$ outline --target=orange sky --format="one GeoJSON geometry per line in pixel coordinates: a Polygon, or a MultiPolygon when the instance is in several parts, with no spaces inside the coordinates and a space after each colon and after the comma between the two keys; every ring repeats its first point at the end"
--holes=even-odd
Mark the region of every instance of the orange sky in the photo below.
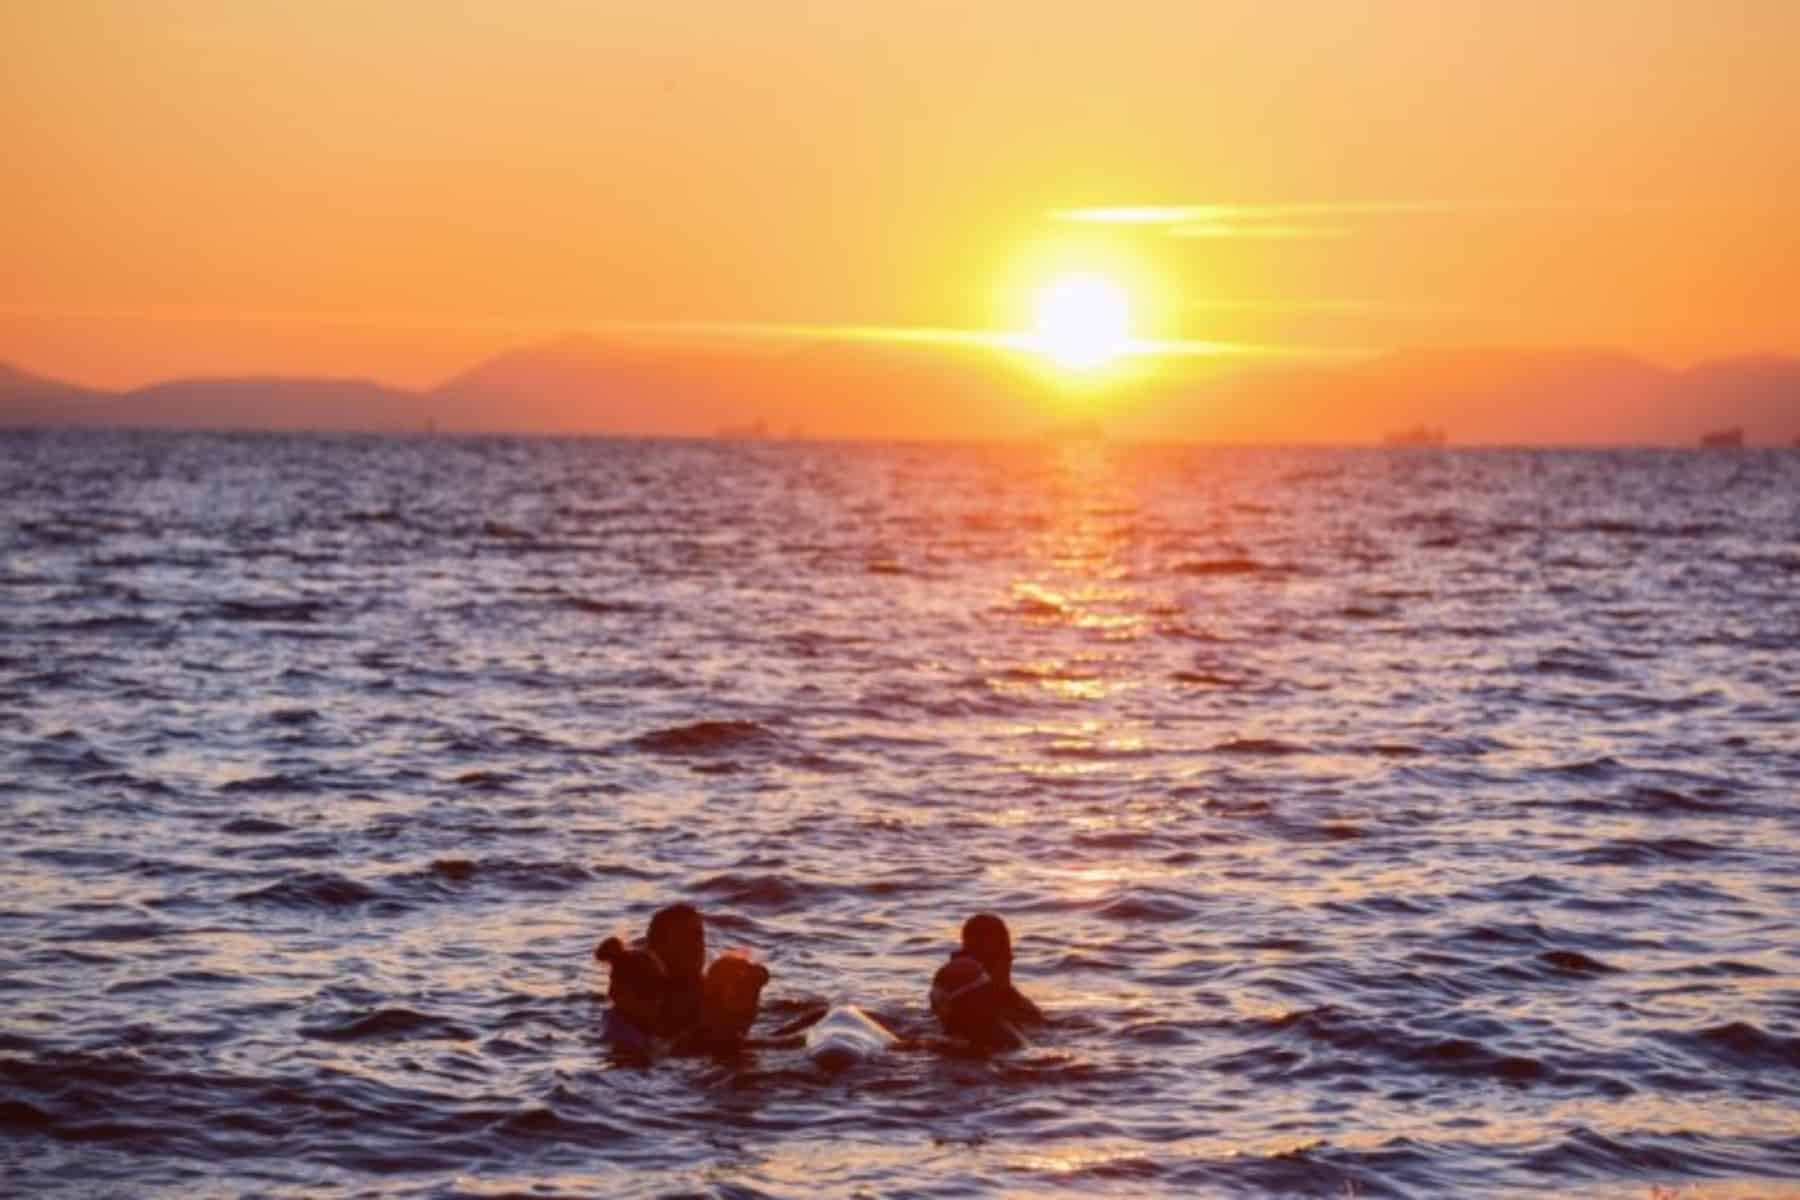
{"type": "Polygon", "coordinates": [[[1030,288],[1063,262],[1100,262],[1132,276],[1144,334],[1331,351],[1461,344],[1610,346],[1668,363],[1730,353],[1800,350],[1800,124],[1792,78],[1800,56],[1800,5],[1786,0],[1443,0],[1046,3],[1042,0],[609,4],[586,0],[305,0],[0,0],[0,127],[7,131],[0,186],[0,360],[89,384],[121,387],[181,373],[308,372],[431,385],[497,350],[606,321],[1001,329],[1024,321],[1030,288]],[[1174,209],[1134,223],[1069,219],[1125,205],[1174,209]]]}

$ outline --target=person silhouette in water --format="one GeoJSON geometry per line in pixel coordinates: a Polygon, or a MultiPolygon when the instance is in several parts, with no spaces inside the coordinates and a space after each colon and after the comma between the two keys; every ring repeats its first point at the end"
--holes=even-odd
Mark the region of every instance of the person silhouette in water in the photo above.
{"type": "Polygon", "coordinates": [[[728,1052],[741,1044],[757,1014],[761,990],[769,979],[769,971],[740,951],[727,952],[707,966],[704,918],[691,904],[679,903],[657,910],[640,945],[627,949],[616,936],[607,938],[595,949],[595,958],[610,967],[608,1034],[614,1041],[648,1050],[660,1040],[678,1051],[728,1052]]]}
{"type": "Polygon", "coordinates": [[[704,921],[699,911],[686,902],[661,908],[652,916],[644,943],[646,948],[660,960],[666,972],[667,980],[658,1034],[667,1037],[678,1037],[696,1028],[702,1020],[706,961],[706,947],[704,921]]]}
{"type": "Polygon", "coordinates": [[[662,1028],[665,1001],[669,990],[669,978],[661,960],[652,952],[639,948],[628,948],[616,937],[607,937],[595,949],[594,958],[609,967],[608,997],[611,1007],[606,1016],[606,1035],[612,1042],[629,1049],[648,1053],[654,1046],[653,1038],[662,1028]]]}
{"type": "Polygon", "coordinates": [[[759,1009],[761,991],[770,979],[770,971],[743,950],[729,950],[716,957],[706,970],[702,982],[702,998],[700,1018],[695,1026],[681,1034],[676,1044],[677,1051],[729,1054],[742,1050],[759,1009]]]}
{"type": "Polygon", "coordinates": [[[930,1006],[947,1035],[987,1049],[1017,1048],[1028,1044],[1021,1030],[1044,1023],[1041,1010],[1011,982],[1013,956],[1010,933],[1003,919],[991,913],[980,913],[968,919],[962,927],[960,947],[934,975],[930,993],[930,1006]]]}

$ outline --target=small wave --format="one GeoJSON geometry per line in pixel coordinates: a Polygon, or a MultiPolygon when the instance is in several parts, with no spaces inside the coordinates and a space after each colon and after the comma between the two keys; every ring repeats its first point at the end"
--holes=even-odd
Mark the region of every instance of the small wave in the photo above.
{"type": "Polygon", "coordinates": [[[1205,802],[1206,811],[1227,817],[1250,818],[1266,817],[1273,813],[1274,807],[1270,801],[1258,797],[1238,798],[1206,797],[1205,802]]]}
{"type": "Polygon", "coordinates": [[[1696,814],[1714,814],[1730,812],[1730,806],[1669,789],[1654,787],[1635,787],[1626,792],[1622,798],[1625,806],[1635,813],[1659,816],[1682,816],[1696,814]]]}
{"type": "Polygon", "coordinates": [[[1800,1070],[1800,1037],[1784,1036],[1771,1033],[1751,1023],[1739,1020],[1688,1032],[1662,1035],[1664,1041],[1708,1062],[1741,1070],[1759,1071],[1764,1070],[1791,1071],[1800,1070]]]}
{"type": "Polygon", "coordinates": [[[285,774],[276,774],[229,781],[221,785],[218,790],[224,794],[294,792],[311,792],[317,790],[310,782],[296,779],[285,774]]]}
{"type": "Polygon", "coordinates": [[[21,1131],[47,1132],[55,1125],[54,1120],[49,1114],[27,1102],[9,1099],[0,1101],[0,1128],[21,1131]]]}
{"type": "Polygon", "coordinates": [[[1071,740],[1059,740],[1045,747],[1042,752],[1046,757],[1096,762],[1102,762],[1147,757],[1154,752],[1144,747],[1110,745],[1071,740]]]}
{"type": "Polygon", "coordinates": [[[1173,574],[1193,577],[1208,577],[1250,575],[1262,573],[1270,569],[1250,558],[1238,557],[1212,560],[1192,560],[1180,562],[1171,568],[1173,574]]]}
{"type": "Polygon", "coordinates": [[[1239,678],[1203,671],[1177,671],[1170,677],[1176,682],[1194,686],[1233,688],[1242,686],[1243,681],[1239,678]]]}
{"type": "Polygon", "coordinates": [[[518,779],[509,773],[497,771],[477,770],[464,773],[455,778],[455,782],[460,786],[473,790],[495,792],[507,790],[518,779]]]}
{"type": "Polygon", "coordinates": [[[1542,926],[1532,922],[1508,925],[1482,924],[1473,926],[1455,935],[1454,940],[1465,941],[1486,945],[1537,946],[1552,940],[1550,934],[1542,926]]]}
{"type": "Polygon", "coordinates": [[[1311,837],[1327,841],[1349,841],[1362,839],[1368,835],[1363,827],[1346,822],[1321,822],[1311,828],[1311,837]]]}
{"type": "Polygon", "coordinates": [[[1687,977],[1708,978],[1767,978],[1779,976],[1782,972],[1766,966],[1729,959],[1722,959],[1710,962],[1698,963],[1672,970],[1668,973],[1687,977]]]}
{"type": "Polygon", "coordinates": [[[1064,663],[1040,663],[1009,667],[999,672],[996,678],[1004,680],[1020,682],[1083,682],[1098,679],[1098,673],[1090,669],[1064,663]]]}
{"type": "Polygon", "coordinates": [[[1595,759],[1559,765],[1548,769],[1549,774],[1576,780],[1611,780],[1627,769],[1620,762],[1609,756],[1603,756],[1595,759]]]}
{"type": "MultiPolygon", "coordinates": [[[[1556,1144],[1525,1158],[1523,1166],[1563,1183],[1573,1179],[1603,1179],[1626,1175],[1661,1174],[1725,1174],[1731,1172],[1733,1161],[1704,1153],[1705,1139],[1686,1132],[1680,1133],[1611,1138],[1585,1126],[1577,1126],[1556,1144]]],[[[1773,1195],[1759,1191],[1736,1193],[1747,1197],[1773,1195]]]]}
{"type": "Polygon", "coordinates": [[[133,862],[131,855],[126,852],[79,847],[75,848],[51,846],[40,848],[29,848],[19,851],[19,856],[28,861],[48,863],[61,867],[77,869],[96,868],[103,870],[116,870],[130,867],[133,862]]]}
{"type": "Polygon", "coordinates": [[[1609,535],[1639,535],[1646,532],[1645,528],[1633,522],[1620,520],[1597,519],[1570,526],[1570,532],[1609,535]]]}
{"type": "Polygon", "coordinates": [[[458,882],[466,881],[474,876],[477,869],[476,864],[466,859],[440,859],[433,862],[430,869],[433,874],[458,882]]]}
{"type": "Polygon", "coordinates": [[[535,1106],[505,1118],[496,1128],[510,1137],[550,1140],[559,1143],[594,1145],[622,1139],[627,1136],[626,1130],[596,1118],[583,1120],[562,1115],[548,1107],[535,1106]]]}
{"type": "Polygon", "coordinates": [[[1240,738],[1218,744],[1212,747],[1213,753],[1252,755],[1250,756],[1278,756],[1308,753],[1305,747],[1271,738],[1240,738]]]}
{"type": "Polygon", "coordinates": [[[1222,644],[1232,640],[1210,630],[1198,628],[1185,621],[1172,619],[1157,622],[1156,631],[1159,636],[1210,644],[1222,644]]]}
{"type": "Polygon", "coordinates": [[[1107,900],[1098,910],[1098,915],[1114,921],[1164,923],[1188,920],[1197,912],[1195,905],[1187,898],[1165,892],[1157,892],[1133,890],[1107,900]]]}
{"type": "Polygon", "coordinates": [[[745,875],[727,873],[708,878],[695,885],[695,890],[717,897],[729,904],[751,908],[782,910],[790,909],[806,901],[817,889],[811,886],[797,883],[782,875],[745,875]]]}
{"type": "Polygon", "coordinates": [[[86,942],[119,943],[155,940],[173,931],[175,927],[159,922],[145,921],[97,925],[70,933],[48,935],[45,940],[52,942],[86,942]]]}
{"type": "Polygon", "coordinates": [[[341,520],[348,524],[399,525],[406,523],[402,513],[392,509],[380,510],[352,510],[341,515],[341,520]]]}
{"type": "Polygon", "coordinates": [[[1012,603],[1000,610],[1027,617],[1036,618],[1060,618],[1068,616],[1071,610],[1070,605],[1060,598],[1041,589],[1030,587],[1017,587],[1012,603]]]}
{"type": "Polygon", "coordinates": [[[1352,900],[1329,900],[1319,905],[1321,911],[1359,919],[1375,919],[1393,917],[1416,917],[1428,915],[1437,910],[1437,905],[1432,901],[1396,895],[1375,894],[1352,900]]]}
{"type": "MultiPolygon", "coordinates": [[[[1267,1027],[1276,1034],[1359,1056],[1373,1055],[1392,1060],[1407,1069],[1461,1077],[1483,1077],[1516,1084],[1538,1082],[1554,1074],[1549,1065],[1533,1057],[1503,1053],[1472,1037],[1433,1037],[1362,1019],[1329,1005],[1291,1013],[1267,1022],[1267,1027]]],[[[1360,1070],[1354,1063],[1324,1064],[1327,1072],[1348,1072],[1360,1070]]]]}
{"type": "Polygon", "coordinates": [[[425,1014],[405,1007],[392,1007],[365,1014],[343,1017],[337,1020],[300,1026],[298,1033],[310,1039],[337,1042],[370,1042],[416,1040],[471,1041],[476,1036],[472,1031],[446,1018],[425,1014]]]}
{"type": "Polygon", "coordinates": [[[591,615],[631,615],[644,611],[641,605],[624,601],[607,601],[591,599],[579,596],[565,596],[560,602],[563,607],[573,611],[591,615]]]}
{"type": "Polygon", "coordinates": [[[1569,894],[1571,890],[1568,884],[1541,874],[1535,873],[1501,880],[1454,893],[1452,898],[1458,902],[1528,904],[1561,898],[1569,894]]]}
{"type": "Polygon", "coordinates": [[[1073,838],[1073,845],[1078,848],[1089,849],[1137,851],[1150,851],[1162,846],[1164,839],[1157,834],[1133,830],[1114,830],[1105,832],[1079,833],[1073,838]]]}
{"type": "Polygon", "coordinates": [[[592,881],[595,875],[586,868],[574,863],[503,860],[473,860],[457,857],[435,859],[425,871],[399,877],[415,879],[425,878],[438,883],[463,884],[477,882],[510,891],[526,893],[558,893],[567,891],[592,881]]]}
{"type": "Polygon", "coordinates": [[[1397,613],[1391,609],[1357,605],[1349,605],[1340,610],[1339,614],[1343,619],[1360,621],[1384,619],[1394,617],[1397,613]]]}
{"type": "Polygon", "coordinates": [[[1724,852],[1722,847],[1696,840],[1683,838],[1616,840],[1576,853],[1571,860],[1581,865],[1595,865],[1641,867],[1670,862],[1702,862],[1719,856],[1724,852]]]}
{"type": "Polygon", "coordinates": [[[301,624],[314,622],[329,606],[324,602],[311,600],[291,601],[228,601],[220,601],[214,608],[214,615],[220,619],[242,622],[296,623],[301,624]]]}
{"type": "Polygon", "coordinates": [[[1619,674],[1608,661],[1596,655],[1566,648],[1558,648],[1539,657],[1532,669],[1536,674],[1566,676],[1592,682],[1613,682],[1620,678],[1619,674]]]}
{"type": "Polygon", "coordinates": [[[380,893],[357,881],[329,872],[307,872],[285,878],[267,886],[238,893],[233,898],[240,902],[272,905],[285,908],[308,910],[339,910],[367,904],[380,899],[380,893]]]}
{"type": "Polygon", "coordinates": [[[260,835],[273,835],[293,832],[293,827],[280,822],[256,817],[245,816],[236,818],[220,826],[220,831],[227,834],[247,836],[260,835]]]}
{"type": "Polygon", "coordinates": [[[1550,950],[1537,955],[1537,961],[1554,970],[1565,974],[1592,975],[1612,973],[1617,969],[1608,964],[1578,951],[1568,950],[1550,950]]]}
{"type": "Polygon", "coordinates": [[[120,615],[90,617],[64,622],[49,622],[40,627],[43,632],[72,633],[143,632],[159,629],[163,622],[144,617],[120,615]]]}
{"type": "Polygon", "coordinates": [[[676,756],[712,754],[774,739],[772,731],[754,721],[742,720],[708,720],[654,731],[632,739],[627,744],[634,748],[653,753],[676,756]]]}

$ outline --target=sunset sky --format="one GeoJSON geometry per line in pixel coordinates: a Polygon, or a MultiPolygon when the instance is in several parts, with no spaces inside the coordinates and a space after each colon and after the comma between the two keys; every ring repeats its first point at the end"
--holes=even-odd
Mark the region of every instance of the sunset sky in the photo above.
{"type": "Polygon", "coordinates": [[[358,375],[407,386],[432,385],[494,352],[572,330],[675,327],[787,337],[846,330],[1005,331],[1029,328],[1047,287],[1073,274],[1116,282],[1130,297],[1132,336],[1195,352],[1196,343],[1326,357],[1418,345],[1605,346],[1673,365],[1724,354],[1800,351],[1799,4],[1786,0],[1211,2],[596,3],[591,0],[0,0],[0,125],[5,131],[0,361],[87,384],[119,387],[177,374],[271,372],[358,375]]]}

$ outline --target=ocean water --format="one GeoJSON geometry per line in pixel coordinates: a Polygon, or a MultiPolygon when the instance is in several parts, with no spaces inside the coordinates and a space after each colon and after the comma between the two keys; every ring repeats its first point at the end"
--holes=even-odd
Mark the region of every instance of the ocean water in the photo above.
{"type": "Polygon", "coordinates": [[[1761,1195],[1800,1171],[1800,453],[1148,448],[10,433],[0,455],[0,1192],[38,1196],[1638,1196],[1699,1185],[1761,1195]],[[706,911],[713,948],[748,946],[772,969],[761,1031],[822,1000],[854,999],[906,1032],[927,1032],[926,985],[968,913],[991,908],[1014,926],[1018,982],[1053,1018],[1032,1049],[987,1058],[910,1050],[831,1076],[787,1050],[646,1062],[616,1055],[600,1035],[604,982],[591,947],[679,898],[706,911]]]}

